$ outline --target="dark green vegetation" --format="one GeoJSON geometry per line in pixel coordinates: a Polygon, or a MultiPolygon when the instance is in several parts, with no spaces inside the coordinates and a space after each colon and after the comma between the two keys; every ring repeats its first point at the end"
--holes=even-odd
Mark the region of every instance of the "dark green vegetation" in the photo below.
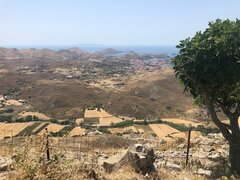
{"type": "Polygon", "coordinates": [[[103,127],[99,127],[98,129],[97,127],[97,130],[103,133],[110,134],[112,133],[108,130],[108,129],[103,127]]]}
{"type": "Polygon", "coordinates": [[[152,121],[136,121],[129,120],[121,122],[112,125],[110,126],[102,126],[101,129],[114,128],[122,128],[131,126],[136,125],[144,125],[146,126],[150,124],[165,124],[170,126],[182,132],[185,132],[191,130],[195,131],[199,131],[203,134],[201,135],[206,135],[210,133],[219,133],[219,130],[216,128],[205,127],[202,125],[200,125],[196,127],[189,127],[183,124],[179,124],[165,121],[160,120],[152,121]]]}
{"type": "MultiPolygon", "coordinates": [[[[30,116],[30,115],[23,118],[16,118],[18,119],[13,118],[13,115],[0,115],[0,122],[6,122],[10,123],[19,122],[24,122],[39,121],[40,119],[38,117],[34,116],[30,116]]],[[[8,110],[4,111],[5,113],[9,112],[9,113],[13,111],[10,109],[6,109],[8,110]]]]}
{"type": "Polygon", "coordinates": [[[61,137],[68,134],[75,126],[69,125],[65,126],[64,128],[57,132],[51,132],[50,135],[53,136],[57,137],[61,137]]]}
{"type": "Polygon", "coordinates": [[[38,130],[36,130],[34,134],[37,134],[47,127],[49,124],[50,123],[45,123],[45,124],[41,126],[38,130]]]}
{"type": "Polygon", "coordinates": [[[39,122],[37,122],[33,124],[32,125],[27,127],[18,134],[17,136],[24,136],[33,135],[33,133],[34,135],[33,130],[42,123],[39,122]]]}
{"type": "Polygon", "coordinates": [[[12,122],[12,116],[10,115],[0,115],[0,122],[12,122]]]}
{"type": "Polygon", "coordinates": [[[184,40],[177,46],[180,50],[179,54],[173,59],[173,67],[177,76],[181,81],[185,87],[185,91],[190,92],[198,104],[206,106],[208,110],[212,120],[216,125],[229,143],[230,147],[230,161],[232,170],[240,173],[240,131],[238,121],[240,114],[240,20],[233,21],[227,20],[219,20],[219,19],[214,22],[209,23],[209,27],[203,32],[197,32],[193,38],[188,38],[184,40]],[[221,122],[217,114],[219,107],[229,121],[230,121],[230,126],[221,122]]]}
{"type": "Polygon", "coordinates": [[[16,119],[16,122],[25,122],[38,121],[40,120],[38,117],[29,115],[30,116],[23,117],[25,118],[20,118],[16,119]]]}
{"type": "Polygon", "coordinates": [[[90,118],[84,118],[84,124],[88,125],[97,124],[99,123],[99,118],[95,117],[97,118],[92,117],[90,118]]]}

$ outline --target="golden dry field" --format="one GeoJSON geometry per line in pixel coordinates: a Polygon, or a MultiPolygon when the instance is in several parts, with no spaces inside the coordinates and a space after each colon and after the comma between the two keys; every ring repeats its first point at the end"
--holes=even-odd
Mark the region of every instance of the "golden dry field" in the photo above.
{"type": "MultiPolygon", "coordinates": [[[[52,123],[50,124],[46,127],[48,131],[49,132],[53,132],[54,133],[58,132],[64,128],[64,126],[62,125],[54,124],[52,123]]],[[[42,135],[47,131],[44,129],[37,134],[42,135]]]]}
{"type": "Polygon", "coordinates": [[[48,120],[51,118],[46,115],[42,113],[36,112],[28,112],[24,111],[18,114],[20,117],[35,116],[42,120],[48,120]]]}
{"type": "Polygon", "coordinates": [[[178,130],[173,128],[170,126],[163,124],[151,124],[149,125],[157,136],[161,138],[164,137],[168,136],[166,135],[172,135],[170,134],[181,132],[179,131],[178,130]]]}
{"type": "Polygon", "coordinates": [[[73,136],[80,136],[85,134],[85,129],[84,129],[80,127],[76,127],[74,128],[70,131],[68,135],[72,137],[73,136]]]}
{"type": "Polygon", "coordinates": [[[8,137],[15,136],[27,127],[32,125],[34,123],[32,122],[28,122],[26,123],[0,123],[0,137],[8,137]]]}
{"type": "Polygon", "coordinates": [[[20,106],[24,105],[22,103],[16,100],[15,100],[11,99],[13,100],[8,100],[5,102],[4,103],[5,105],[10,106],[11,105],[20,106]]]}
{"type": "Polygon", "coordinates": [[[186,126],[191,126],[196,127],[201,124],[192,120],[189,120],[177,118],[161,118],[162,121],[165,121],[178,124],[184,124],[186,126]]]}

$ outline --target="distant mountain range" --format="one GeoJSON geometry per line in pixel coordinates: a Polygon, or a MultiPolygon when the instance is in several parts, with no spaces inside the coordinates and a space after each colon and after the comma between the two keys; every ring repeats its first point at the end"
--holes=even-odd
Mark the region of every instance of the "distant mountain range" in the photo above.
{"type": "MultiPolygon", "coordinates": [[[[109,48],[94,52],[88,52],[77,47],[72,47],[74,48],[56,50],[44,48],[45,49],[37,49],[33,48],[27,49],[5,48],[0,48],[0,58],[3,59],[9,60],[24,59],[47,59],[52,60],[50,59],[57,60],[79,60],[99,56],[103,57],[110,56],[122,56],[138,58],[145,57],[145,55],[142,55],[133,51],[122,51],[111,48],[109,48]]],[[[159,55],[164,56],[163,54],[159,54],[159,55]]]]}
{"type": "MultiPolygon", "coordinates": [[[[165,54],[169,56],[173,56],[177,54],[178,53],[178,49],[173,45],[172,46],[168,45],[169,46],[163,45],[153,46],[135,45],[136,46],[130,45],[108,45],[88,44],[80,44],[76,45],[71,45],[73,46],[66,45],[62,46],[58,45],[44,46],[7,46],[7,48],[27,49],[33,48],[33,47],[37,49],[49,49],[53,50],[68,49],[72,47],[76,47],[82,50],[87,52],[92,53],[106,49],[114,49],[119,51],[126,52],[133,51],[139,54],[165,54]]],[[[1,48],[1,44],[0,46],[1,48]]]]}

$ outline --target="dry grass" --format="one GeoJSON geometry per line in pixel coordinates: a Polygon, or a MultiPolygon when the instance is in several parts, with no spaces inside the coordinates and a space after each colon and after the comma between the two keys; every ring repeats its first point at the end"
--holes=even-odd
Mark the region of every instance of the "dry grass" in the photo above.
{"type": "Polygon", "coordinates": [[[83,118],[77,118],[75,122],[76,122],[77,125],[81,125],[79,124],[83,122],[83,118]]]}
{"type": "Polygon", "coordinates": [[[35,116],[42,120],[48,120],[51,118],[46,115],[42,113],[36,112],[28,112],[24,111],[18,114],[20,117],[35,116]]]}
{"type": "MultiPolygon", "coordinates": [[[[187,139],[188,137],[188,132],[179,132],[177,133],[171,134],[172,137],[182,138],[187,139]]],[[[195,138],[200,136],[202,134],[198,131],[191,131],[191,138],[195,138]]]]}
{"type": "Polygon", "coordinates": [[[196,127],[202,123],[199,123],[189,120],[177,118],[161,118],[161,120],[173,123],[180,124],[184,124],[186,126],[191,126],[196,127]]]}
{"type": "Polygon", "coordinates": [[[72,154],[71,152],[61,151],[55,151],[51,153],[51,158],[48,162],[44,153],[44,148],[38,153],[33,149],[24,148],[26,149],[16,152],[15,158],[15,162],[13,166],[14,172],[9,174],[5,179],[14,179],[12,180],[18,179],[23,180],[28,179],[45,180],[49,179],[53,180],[78,179],[92,179],[95,175],[94,173],[90,174],[94,169],[95,164],[93,159],[88,158],[91,160],[86,160],[86,158],[80,158],[76,155],[72,154]],[[92,161],[91,165],[87,163],[92,161]]]}
{"type": "Polygon", "coordinates": [[[32,130],[33,134],[34,133],[44,126],[45,126],[46,123],[41,123],[41,124],[37,126],[37,127],[32,130]]]}
{"type": "Polygon", "coordinates": [[[108,128],[109,131],[113,134],[121,133],[134,132],[136,133],[139,132],[138,129],[137,129],[133,126],[128,126],[130,127],[118,128],[108,128]]]}
{"type": "Polygon", "coordinates": [[[19,133],[27,127],[33,124],[32,122],[27,122],[29,123],[0,123],[0,137],[9,137],[17,135],[19,133]]]}
{"type": "Polygon", "coordinates": [[[163,138],[161,137],[165,137],[174,133],[176,133],[181,132],[175,129],[170,126],[163,124],[151,124],[148,126],[150,126],[157,136],[163,138]]]}
{"type": "Polygon", "coordinates": [[[85,134],[85,129],[84,129],[80,127],[76,127],[74,128],[70,131],[68,135],[72,137],[73,136],[80,136],[85,134]]]}
{"type": "MultiPolygon", "coordinates": [[[[107,173],[101,168],[97,165],[97,158],[99,154],[104,154],[111,155],[117,153],[116,149],[110,147],[101,151],[96,152],[91,150],[83,152],[73,152],[69,150],[57,148],[53,148],[55,141],[50,141],[50,153],[51,157],[50,161],[47,161],[46,156],[46,151],[45,136],[36,136],[27,138],[25,142],[29,143],[23,143],[22,148],[17,148],[14,157],[14,163],[12,167],[12,171],[8,172],[3,178],[0,175],[0,179],[15,179],[23,180],[27,179],[40,180],[45,180],[49,179],[53,180],[80,179],[89,179],[120,180],[124,179],[129,180],[142,180],[146,179],[151,180],[178,180],[184,179],[199,180],[208,179],[201,176],[195,175],[194,172],[195,169],[191,168],[185,169],[184,168],[180,171],[173,171],[164,167],[158,167],[157,171],[150,172],[147,174],[143,174],[135,172],[130,165],[124,166],[116,170],[112,174],[107,173]],[[32,147],[30,144],[36,141],[38,146],[32,147]]],[[[169,149],[177,146],[176,141],[171,143],[166,143],[164,148],[169,149]]],[[[120,142],[118,137],[111,140],[110,135],[107,140],[108,142],[112,141],[113,142],[120,142]]],[[[128,143],[130,143],[125,141],[121,143],[128,143]]],[[[99,143],[98,139],[94,144],[98,142],[99,143]]],[[[128,144],[128,148],[130,145],[128,144]]]]}
{"type": "Polygon", "coordinates": [[[90,110],[86,109],[84,116],[86,118],[98,117],[99,119],[100,115],[99,111],[96,110],[98,109],[90,110]]]}
{"type": "Polygon", "coordinates": [[[24,105],[22,103],[16,100],[6,100],[8,101],[4,102],[5,105],[10,106],[11,105],[20,106],[24,105]]]}
{"type": "Polygon", "coordinates": [[[93,109],[95,110],[86,110],[85,113],[84,117],[87,118],[99,118],[99,124],[95,124],[95,125],[108,126],[114,123],[118,123],[122,121],[122,119],[116,117],[106,112],[106,111],[102,109],[101,108],[99,112],[97,109],[93,109]]]}
{"type": "MultiPolygon", "coordinates": [[[[48,131],[49,132],[53,132],[54,133],[58,132],[65,127],[62,125],[60,125],[51,123],[46,127],[48,131]]],[[[42,135],[47,131],[44,129],[38,133],[38,135],[42,135]]]]}

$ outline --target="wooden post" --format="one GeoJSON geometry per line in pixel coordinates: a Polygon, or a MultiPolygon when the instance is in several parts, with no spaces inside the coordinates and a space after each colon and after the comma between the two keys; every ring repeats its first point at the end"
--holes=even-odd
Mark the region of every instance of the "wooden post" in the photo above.
{"type": "Polygon", "coordinates": [[[186,167],[188,165],[189,155],[190,144],[191,132],[191,128],[188,132],[188,139],[187,150],[186,163],[186,167]]]}
{"type": "Polygon", "coordinates": [[[4,140],[4,147],[5,157],[6,155],[6,137],[4,136],[6,136],[5,132],[5,128],[3,131],[4,131],[3,135],[4,134],[3,136],[4,140]]]}
{"type": "Polygon", "coordinates": [[[49,162],[50,158],[49,145],[49,137],[47,128],[45,129],[46,131],[46,151],[47,159],[49,162]]]}
{"type": "Polygon", "coordinates": [[[11,154],[13,154],[13,130],[11,130],[11,154]]]}

